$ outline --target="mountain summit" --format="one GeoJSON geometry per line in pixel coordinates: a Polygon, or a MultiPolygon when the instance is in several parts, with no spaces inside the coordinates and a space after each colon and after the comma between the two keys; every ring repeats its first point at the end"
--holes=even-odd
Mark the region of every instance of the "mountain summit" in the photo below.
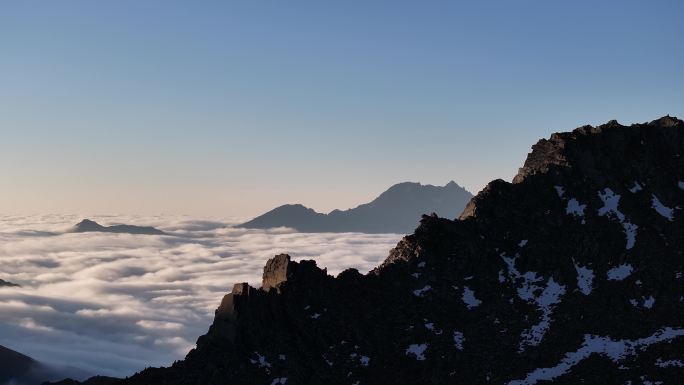
{"type": "Polygon", "coordinates": [[[7,281],[0,279],[0,287],[20,287],[20,285],[7,281]]]}
{"type": "Polygon", "coordinates": [[[94,221],[88,219],[84,219],[73,227],[70,231],[74,233],[95,232],[121,233],[132,234],[159,235],[163,235],[166,234],[162,231],[153,227],[128,225],[124,224],[108,226],[103,226],[94,221]]]}
{"type": "Polygon", "coordinates": [[[451,180],[446,186],[423,185],[419,183],[409,182],[400,183],[392,186],[371,202],[348,210],[334,210],[327,214],[319,213],[300,204],[283,205],[239,226],[246,228],[257,228],[290,227],[302,232],[353,232],[376,233],[408,233],[415,228],[421,215],[434,212],[441,215],[453,216],[462,211],[468,201],[472,198],[472,194],[451,180]]]}
{"type": "Polygon", "coordinates": [[[207,334],[198,339],[196,348],[169,368],[147,369],[125,380],[122,384],[289,384],[489,384],[527,385],[547,383],[566,384],[680,384],[684,361],[684,169],[684,121],[667,117],[649,123],[623,126],[614,121],[598,127],[587,126],[538,142],[512,184],[496,179],[473,199],[458,220],[424,215],[416,231],[399,242],[382,265],[364,276],[352,268],[332,277],[312,261],[295,261],[288,255],[279,255],[267,262],[260,290],[240,282],[224,297],[207,334]]]}

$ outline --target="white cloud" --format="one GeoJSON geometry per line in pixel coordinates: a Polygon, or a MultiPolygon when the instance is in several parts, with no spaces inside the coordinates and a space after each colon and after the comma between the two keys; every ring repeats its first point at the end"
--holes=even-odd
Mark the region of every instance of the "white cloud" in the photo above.
{"type": "Polygon", "coordinates": [[[267,231],[231,228],[229,222],[218,219],[202,220],[178,216],[133,217],[113,216],[92,218],[103,224],[123,223],[155,226],[172,235],[162,236],[94,233],[60,234],[82,218],[74,216],[0,216],[0,278],[20,284],[20,288],[0,288],[0,339],[4,345],[52,364],[78,366],[93,373],[124,376],[148,366],[168,365],[184,356],[200,335],[206,333],[222,297],[236,282],[246,282],[259,287],[264,263],[275,254],[290,253],[295,260],[314,259],[332,275],[352,266],[364,273],[378,265],[402,236],[395,234],[305,234],[282,228],[267,231]]]}

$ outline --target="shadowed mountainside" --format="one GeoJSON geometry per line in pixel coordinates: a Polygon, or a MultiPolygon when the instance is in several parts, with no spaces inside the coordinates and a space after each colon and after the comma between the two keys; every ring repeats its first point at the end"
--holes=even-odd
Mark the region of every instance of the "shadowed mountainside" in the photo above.
{"type": "Polygon", "coordinates": [[[85,377],[87,374],[80,370],[75,368],[57,368],[46,365],[37,361],[32,358],[0,345],[0,385],[8,384],[15,385],[36,385],[48,380],[54,380],[68,376],[77,376],[81,378],[85,377]]]}
{"type": "Polygon", "coordinates": [[[423,214],[436,213],[440,215],[454,216],[461,212],[473,195],[453,181],[443,186],[423,185],[419,183],[407,182],[394,185],[371,202],[348,210],[335,210],[327,214],[319,213],[300,204],[283,205],[237,227],[264,229],[278,227],[290,227],[302,232],[352,232],[375,233],[409,233],[416,227],[418,218],[423,214]]]}

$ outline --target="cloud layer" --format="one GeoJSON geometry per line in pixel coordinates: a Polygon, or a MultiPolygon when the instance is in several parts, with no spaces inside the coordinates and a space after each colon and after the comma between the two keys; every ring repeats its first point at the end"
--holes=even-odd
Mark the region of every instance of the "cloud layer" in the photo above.
{"type": "Polygon", "coordinates": [[[79,216],[0,216],[0,278],[20,284],[22,288],[0,288],[0,344],[52,364],[78,367],[93,373],[118,376],[129,375],[147,366],[167,365],[185,355],[198,336],[206,332],[222,296],[237,282],[246,282],[259,287],[264,262],[275,254],[287,252],[297,259],[314,259],[332,275],[352,266],[365,273],[382,261],[401,236],[396,234],[303,234],[286,229],[254,230],[232,228],[227,220],[197,220],[186,217],[131,217],[113,216],[92,218],[103,224],[123,223],[155,226],[172,235],[158,236],[98,233],[61,234],[70,226],[79,221],[79,216]]]}

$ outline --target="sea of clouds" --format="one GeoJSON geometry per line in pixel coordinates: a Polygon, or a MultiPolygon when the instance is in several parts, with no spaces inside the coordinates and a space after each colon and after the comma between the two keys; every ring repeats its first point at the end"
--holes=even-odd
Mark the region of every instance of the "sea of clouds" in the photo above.
{"type": "Polygon", "coordinates": [[[90,218],[104,225],[123,223],[157,227],[169,235],[138,235],[103,233],[65,233],[68,229],[83,218],[70,215],[46,215],[42,216],[0,216],[0,279],[20,284],[22,288],[0,287],[0,345],[19,351],[41,361],[60,366],[74,366],[93,374],[126,376],[149,366],[165,366],[185,356],[200,335],[205,334],[222,297],[236,282],[246,282],[259,287],[265,261],[276,254],[289,253],[295,259],[314,259],[332,275],[353,267],[364,273],[379,264],[402,236],[397,234],[324,233],[316,234],[298,233],[290,229],[252,230],[233,228],[230,220],[202,220],[178,216],[133,217],[129,216],[95,216],[90,218]]]}

